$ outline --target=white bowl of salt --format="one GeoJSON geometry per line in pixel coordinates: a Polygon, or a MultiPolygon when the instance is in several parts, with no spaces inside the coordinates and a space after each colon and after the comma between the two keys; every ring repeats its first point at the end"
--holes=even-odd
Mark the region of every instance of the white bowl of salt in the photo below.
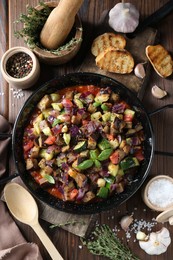
{"type": "Polygon", "coordinates": [[[160,175],[155,177],[154,177],[148,182],[143,191],[142,196],[145,204],[150,208],[156,211],[158,211],[162,212],[167,210],[171,208],[173,209],[173,178],[169,177],[171,176],[164,175],[160,175]]]}

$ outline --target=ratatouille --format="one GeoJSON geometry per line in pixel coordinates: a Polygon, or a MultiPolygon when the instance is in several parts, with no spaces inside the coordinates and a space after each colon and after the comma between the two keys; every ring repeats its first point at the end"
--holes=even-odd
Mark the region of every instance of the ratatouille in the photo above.
{"type": "Polygon", "coordinates": [[[144,136],[142,124],[138,119],[136,110],[120,98],[120,96],[109,88],[101,88],[91,85],[87,86],[79,86],[67,88],[52,94],[47,94],[41,99],[24,130],[23,143],[24,156],[28,172],[42,188],[54,196],[64,201],[72,201],[76,203],[86,203],[105,199],[110,196],[114,196],[124,191],[126,185],[130,185],[128,177],[135,174],[144,159],[144,150],[143,146],[144,136]]]}

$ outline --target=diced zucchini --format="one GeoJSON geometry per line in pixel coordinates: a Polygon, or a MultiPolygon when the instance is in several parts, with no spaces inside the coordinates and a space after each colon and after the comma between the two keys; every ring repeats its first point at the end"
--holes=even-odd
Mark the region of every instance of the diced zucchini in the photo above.
{"type": "Polygon", "coordinates": [[[102,115],[100,111],[96,112],[91,115],[91,119],[94,120],[98,120],[103,117],[102,116],[102,115]]]}
{"type": "Polygon", "coordinates": [[[45,160],[51,160],[53,158],[54,154],[54,152],[48,153],[47,154],[46,149],[41,149],[39,154],[41,158],[45,158],[45,160]]]}
{"type": "Polygon", "coordinates": [[[109,94],[101,94],[99,92],[95,98],[95,102],[100,102],[101,103],[105,102],[109,100],[109,94]]]}
{"type": "Polygon", "coordinates": [[[112,140],[109,141],[113,149],[116,149],[119,145],[119,143],[117,139],[115,138],[116,139],[112,140]]]}
{"type": "Polygon", "coordinates": [[[60,95],[57,93],[51,93],[50,95],[53,102],[55,102],[59,100],[60,99],[60,95]]]}
{"type": "Polygon", "coordinates": [[[109,163],[108,168],[110,174],[115,177],[118,173],[119,167],[118,163],[117,165],[112,164],[114,163],[109,163]]]}
{"type": "Polygon", "coordinates": [[[51,136],[52,134],[50,127],[44,127],[46,128],[42,129],[42,132],[47,136],[51,136]]]}
{"type": "Polygon", "coordinates": [[[40,126],[39,128],[39,123],[37,122],[33,124],[34,128],[34,132],[36,135],[40,135],[41,131],[40,126]]]}
{"type": "Polygon", "coordinates": [[[42,111],[43,116],[45,119],[48,118],[49,114],[49,112],[53,109],[49,108],[42,111]]]}
{"type": "Polygon", "coordinates": [[[98,178],[97,183],[98,187],[104,187],[106,185],[106,181],[102,178],[98,178]]]}
{"type": "Polygon", "coordinates": [[[64,133],[63,136],[63,138],[66,144],[69,145],[71,139],[71,135],[68,133],[64,133]]]}
{"type": "Polygon", "coordinates": [[[111,112],[107,112],[102,115],[102,120],[105,122],[109,121],[111,117],[111,112]]]}
{"type": "Polygon", "coordinates": [[[74,101],[74,102],[78,108],[83,108],[84,107],[82,101],[79,99],[75,98],[74,101]]]}
{"type": "Polygon", "coordinates": [[[62,133],[66,133],[68,130],[68,129],[67,125],[63,125],[62,129],[61,130],[62,133]]]}
{"type": "Polygon", "coordinates": [[[78,153],[79,153],[87,149],[87,141],[81,141],[74,147],[74,151],[78,153]]]}
{"type": "Polygon", "coordinates": [[[61,111],[63,107],[62,103],[52,103],[51,105],[53,108],[54,109],[58,111],[61,111]]]}
{"type": "Polygon", "coordinates": [[[130,168],[132,168],[140,165],[139,164],[139,163],[136,157],[128,157],[126,158],[120,162],[120,165],[121,169],[126,170],[130,168]]]}
{"type": "Polygon", "coordinates": [[[35,133],[39,135],[41,131],[40,127],[39,126],[40,123],[43,119],[43,114],[42,113],[40,114],[35,118],[33,123],[34,131],[35,133]]]}

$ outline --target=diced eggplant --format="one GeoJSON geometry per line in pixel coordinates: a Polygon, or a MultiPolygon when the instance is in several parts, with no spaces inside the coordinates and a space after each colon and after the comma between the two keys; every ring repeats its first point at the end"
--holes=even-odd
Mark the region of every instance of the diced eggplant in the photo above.
{"type": "Polygon", "coordinates": [[[30,157],[33,158],[38,158],[39,154],[40,148],[39,146],[33,146],[35,147],[31,148],[30,153],[30,157]]]}
{"type": "Polygon", "coordinates": [[[50,107],[50,105],[52,101],[50,96],[49,95],[45,95],[40,101],[37,106],[41,111],[46,109],[46,108],[50,107]]]}
{"type": "Polygon", "coordinates": [[[34,168],[35,169],[37,167],[38,163],[36,159],[28,158],[26,160],[26,169],[29,170],[33,169],[34,168]]]}
{"type": "Polygon", "coordinates": [[[43,158],[39,161],[38,166],[42,169],[44,169],[46,165],[46,160],[47,159],[43,158]]]}
{"type": "Polygon", "coordinates": [[[75,125],[79,125],[81,123],[82,117],[80,114],[76,114],[78,115],[73,115],[71,118],[71,123],[75,125]]]}
{"type": "Polygon", "coordinates": [[[51,167],[47,165],[46,165],[44,169],[45,173],[45,174],[49,174],[49,175],[53,173],[53,171],[52,167],[51,167]]]}
{"type": "Polygon", "coordinates": [[[81,173],[70,167],[69,168],[68,173],[70,177],[72,177],[80,188],[82,187],[87,178],[84,174],[81,173]]]}
{"type": "Polygon", "coordinates": [[[120,98],[119,95],[113,92],[111,92],[110,99],[110,100],[114,102],[118,102],[120,98]]]}
{"type": "Polygon", "coordinates": [[[95,198],[95,194],[91,191],[88,191],[85,195],[83,199],[81,200],[85,203],[86,203],[90,201],[95,198]]]}
{"type": "Polygon", "coordinates": [[[87,148],[91,150],[95,149],[97,144],[97,143],[90,135],[88,138],[88,143],[87,148]]]}
{"type": "Polygon", "coordinates": [[[97,110],[97,109],[91,102],[88,107],[88,112],[92,113],[91,114],[96,112],[97,110]]]}
{"type": "Polygon", "coordinates": [[[69,145],[65,145],[67,146],[63,146],[61,149],[62,154],[63,153],[67,152],[70,148],[70,146],[69,145]]]}

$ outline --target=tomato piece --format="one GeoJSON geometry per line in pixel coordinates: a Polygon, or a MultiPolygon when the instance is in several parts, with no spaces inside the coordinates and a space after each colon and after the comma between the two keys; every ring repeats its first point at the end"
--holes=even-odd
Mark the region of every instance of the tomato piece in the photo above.
{"type": "Polygon", "coordinates": [[[73,104],[70,99],[64,98],[62,101],[63,106],[66,107],[73,107],[73,104]]]}
{"type": "Polygon", "coordinates": [[[49,145],[51,145],[55,143],[56,137],[54,136],[50,136],[45,140],[44,144],[45,143],[49,145]]]}
{"type": "Polygon", "coordinates": [[[73,189],[70,193],[70,199],[73,200],[78,194],[78,190],[77,189],[73,189]]]}
{"type": "Polygon", "coordinates": [[[144,156],[142,149],[137,150],[134,154],[134,158],[135,156],[139,161],[143,161],[145,157],[144,156]]]}
{"type": "Polygon", "coordinates": [[[63,199],[63,194],[56,188],[49,188],[48,191],[50,194],[60,199],[63,199]]]}
{"type": "Polygon", "coordinates": [[[29,140],[25,142],[27,143],[25,144],[24,144],[23,148],[25,152],[29,151],[34,145],[33,141],[29,140]]]}
{"type": "Polygon", "coordinates": [[[107,139],[110,141],[115,139],[113,135],[111,134],[106,134],[107,139]]]}
{"type": "Polygon", "coordinates": [[[116,151],[109,157],[112,163],[114,164],[118,164],[119,162],[119,153],[120,152],[116,151]]]}
{"type": "Polygon", "coordinates": [[[87,125],[89,121],[87,120],[82,120],[82,125],[87,125]]]}

